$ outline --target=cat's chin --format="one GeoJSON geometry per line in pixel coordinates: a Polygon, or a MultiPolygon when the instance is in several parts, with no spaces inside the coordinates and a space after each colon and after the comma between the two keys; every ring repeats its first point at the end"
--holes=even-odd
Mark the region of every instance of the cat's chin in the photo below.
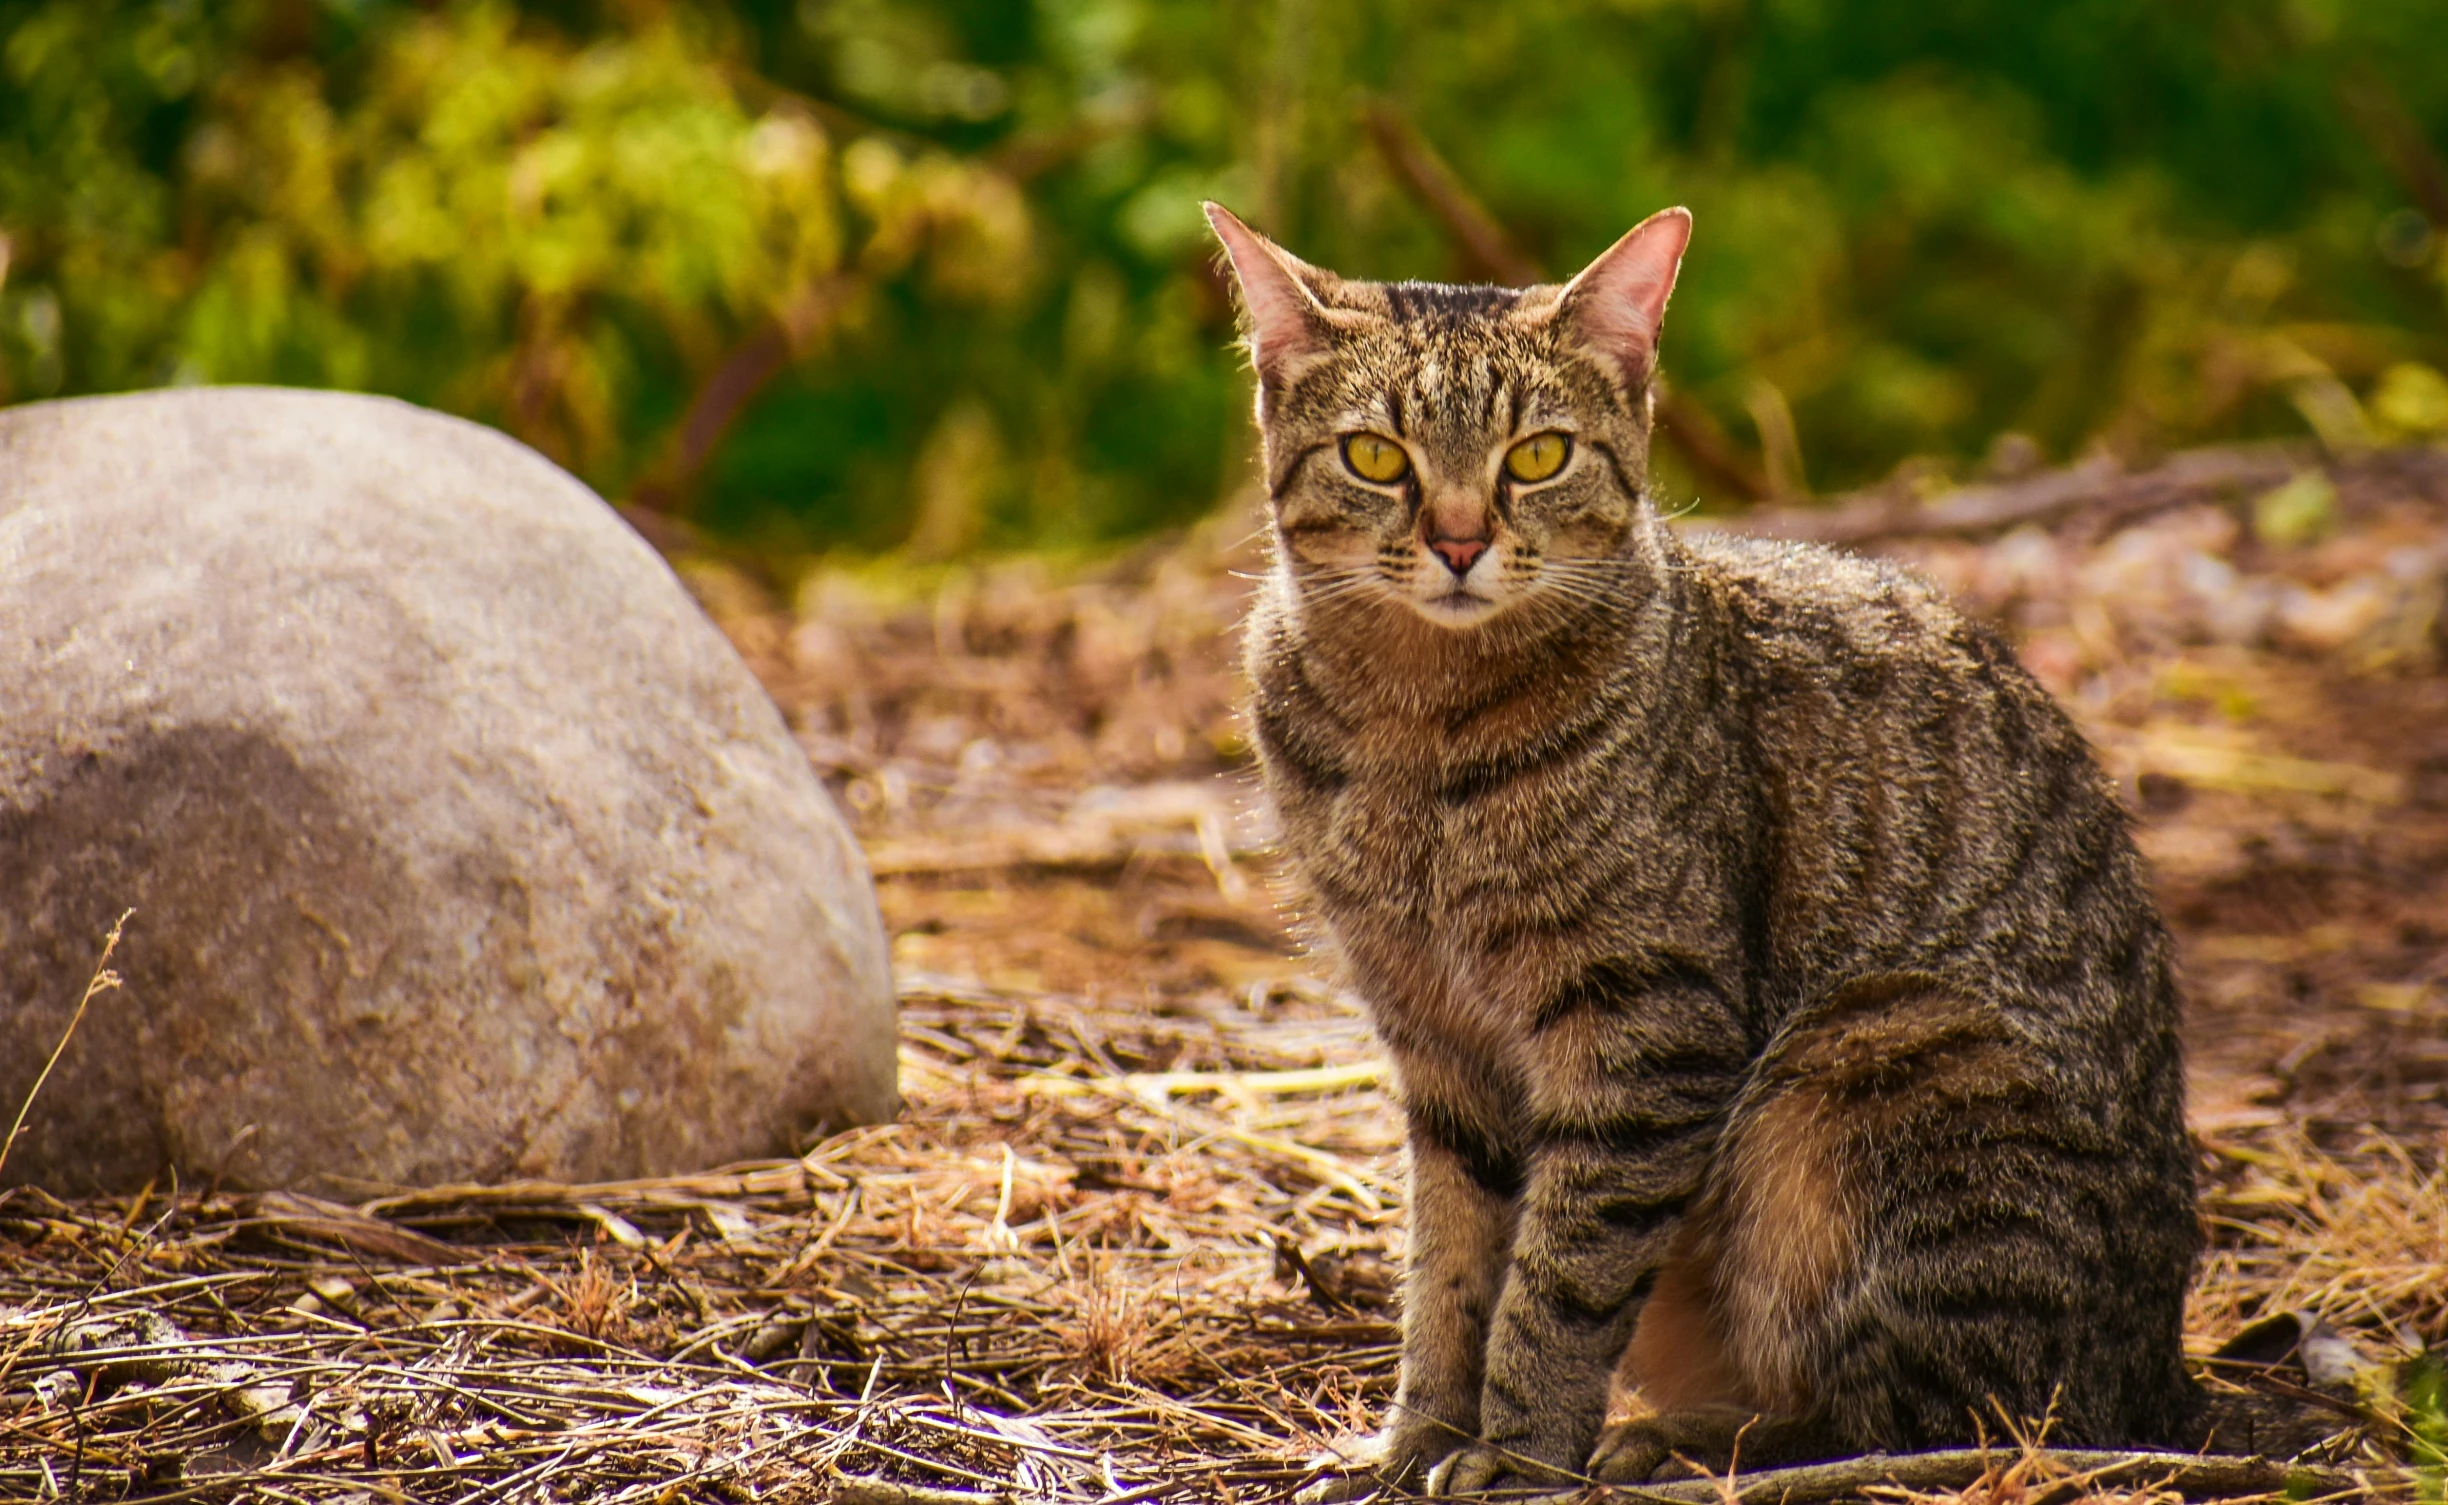
{"type": "Polygon", "coordinates": [[[1500,603],[1478,595],[1462,591],[1454,591],[1432,598],[1411,597],[1408,601],[1419,614],[1437,626],[1458,630],[1477,626],[1494,616],[1500,609],[1500,603]]]}

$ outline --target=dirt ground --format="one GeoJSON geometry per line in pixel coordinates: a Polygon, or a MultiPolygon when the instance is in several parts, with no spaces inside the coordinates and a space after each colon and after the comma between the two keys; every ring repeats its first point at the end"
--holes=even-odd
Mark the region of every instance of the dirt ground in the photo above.
{"type": "MultiPolygon", "coordinates": [[[[445,1188],[348,1207],[285,1194],[0,1200],[0,1494],[164,1499],[841,1499],[857,1505],[959,1505],[959,1499],[1286,1501],[1320,1446],[1374,1422],[1394,1379],[1393,1282],[1402,1236],[1398,1119],[1359,1013],[1305,934],[1235,712],[1236,623],[1262,552],[1248,512],[1119,558],[918,571],[896,564],[818,573],[787,594],[710,558],[679,565],[772,692],[870,853],[902,991],[903,1120],[822,1138],[800,1158],[612,1187],[445,1188]]],[[[2267,1312],[2316,1309],[2381,1366],[2448,1345],[2448,528],[2448,467],[2305,463],[2282,485],[2115,510],[2075,505],[2017,528],[1881,544],[2011,631],[2033,670],[2072,707],[2127,795],[2183,957],[2196,1128],[2212,1239],[2186,1338],[2199,1358],[2267,1312]]],[[[1938,1496],[1970,1500],[2175,1497],[2027,1461],[1938,1496]]],[[[2438,1415],[2387,1399],[2331,1460],[2358,1467],[2437,1444],[2438,1415]]]]}

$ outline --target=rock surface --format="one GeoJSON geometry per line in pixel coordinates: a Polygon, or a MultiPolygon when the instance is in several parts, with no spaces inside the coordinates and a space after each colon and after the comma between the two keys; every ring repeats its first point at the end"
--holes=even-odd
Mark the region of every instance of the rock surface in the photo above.
{"type": "Polygon", "coordinates": [[[99,996],[46,1087],[3,1175],[67,1191],[134,1189],[172,1165],[187,1184],[359,1186],[525,1177],[586,1180],[671,1172],[786,1151],[811,1128],[888,1117],[896,1108],[893,1003],[881,923],[864,860],[770,701],[660,559],[583,485],[499,433],[380,398],[220,387],[0,409],[0,1133],[64,1029],[114,917],[136,910],[115,963],[126,989],[99,996]]]}

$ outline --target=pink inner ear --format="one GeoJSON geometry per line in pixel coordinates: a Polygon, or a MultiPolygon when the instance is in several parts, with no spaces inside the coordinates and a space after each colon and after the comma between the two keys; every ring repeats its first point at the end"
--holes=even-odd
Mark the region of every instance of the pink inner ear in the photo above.
{"type": "Polygon", "coordinates": [[[1227,251],[1251,321],[1250,341],[1254,363],[1262,373],[1278,374],[1288,362],[1315,351],[1319,340],[1318,322],[1323,312],[1297,276],[1293,259],[1221,206],[1211,202],[1203,206],[1208,221],[1227,251]]]}
{"type": "Polygon", "coordinates": [[[1587,343],[1624,365],[1628,380],[1645,376],[1654,360],[1657,337],[1691,230],[1691,215],[1680,207],[1660,211],[1629,232],[1574,278],[1561,296],[1560,305],[1587,343]]]}

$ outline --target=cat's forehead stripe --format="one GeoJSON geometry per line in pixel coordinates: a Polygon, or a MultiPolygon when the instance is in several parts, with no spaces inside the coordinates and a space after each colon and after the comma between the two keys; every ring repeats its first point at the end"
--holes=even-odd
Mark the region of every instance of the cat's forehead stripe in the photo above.
{"type": "Polygon", "coordinates": [[[1520,290],[1489,285],[1455,285],[1415,282],[1380,284],[1391,317],[1403,322],[1491,316],[1509,310],[1521,297],[1520,290]]]}
{"type": "Polygon", "coordinates": [[[1482,428],[1504,428],[1512,417],[1511,382],[1493,359],[1481,353],[1457,359],[1426,355],[1394,385],[1387,387],[1385,397],[1398,432],[1408,436],[1410,430],[1402,426],[1407,415],[1415,415],[1421,423],[1473,421],[1482,428]],[[1498,422],[1499,402],[1506,406],[1506,420],[1498,422]]]}

